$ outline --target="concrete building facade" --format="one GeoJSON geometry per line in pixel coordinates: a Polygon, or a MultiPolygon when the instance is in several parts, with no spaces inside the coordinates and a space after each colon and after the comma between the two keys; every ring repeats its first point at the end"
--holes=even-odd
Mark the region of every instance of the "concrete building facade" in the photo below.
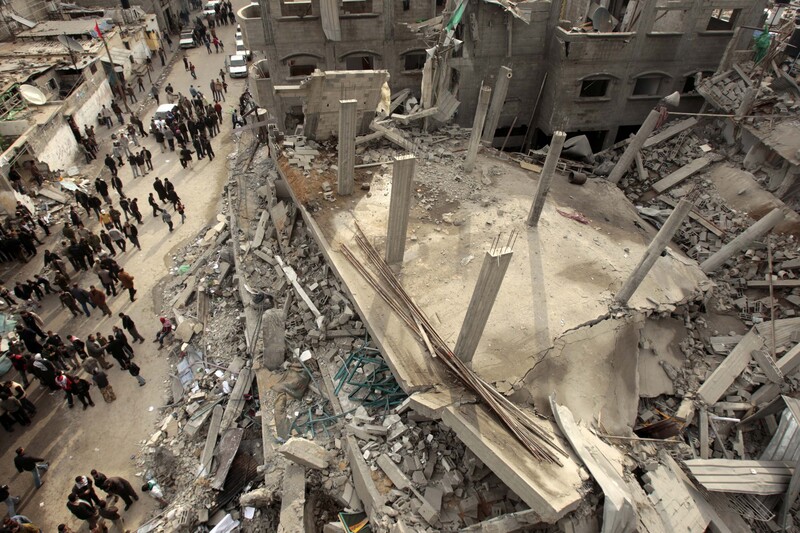
{"type": "MultiPolygon", "coordinates": [[[[454,28],[454,37],[464,42],[447,60],[444,86],[462,102],[455,120],[463,126],[471,125],[481,83],[493,86],[500,66],[510,67],[513,73],[494,137],[496,146],[501,145],[513,124],[508,146],[543,145],[556,130],[586,134],[597,150],[633,133],[660,98],[675,91],[682,93],[682,109],[698,110],[704,100],[693,90],[698,76],[713,73],[738,26],[758,26],[768,0],[610,0],[603,3],[614,31],[592,31],[595,5],[588,0],[540,1],[517,3],[468,2],[454,28]]],[[[248,48],[258,51],[265,57],[250,69],[259,101],[273,113],[282,128],[302,118],[298,102],[274,98],[274,87],[296,84],[315,70],[388,69],[392,92],[408,88],[420,99],[422,73],[431,41],[412,31],[415,24],[443,14],[444,1],[372,0],[262,0],[237,12],[248,48]]],[[[445,25],[459,5],[454,1],[444,12],[445,25]]],[[[741,45],[745,47],[752,33],[744,32],[741,45]]]]}

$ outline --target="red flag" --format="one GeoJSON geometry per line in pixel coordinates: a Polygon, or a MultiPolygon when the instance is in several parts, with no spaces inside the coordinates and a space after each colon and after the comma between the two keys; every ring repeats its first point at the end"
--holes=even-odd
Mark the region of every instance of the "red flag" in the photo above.
{"type": "Polygon", "coordinates": [[[95,26],[95,30],[99,39],[103,37],[101,31],[97,22],[96,22],[95,26]]]}

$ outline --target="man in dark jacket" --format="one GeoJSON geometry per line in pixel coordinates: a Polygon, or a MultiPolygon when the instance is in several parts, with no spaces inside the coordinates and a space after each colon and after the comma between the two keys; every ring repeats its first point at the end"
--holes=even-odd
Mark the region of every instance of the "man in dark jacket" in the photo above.
{"type": "Polygon", "coordinates": [[[155,177],[153,184],[153,187],[159,198],[162,203],[166,201],[167,197],[167,192],[163,182],[161,181],[159,177],[155,177]]]}
{"type": "Polygon", "coordinates": [[[144,338],[140,335],[134,322],[130,316],[124,313],[120,312],[118,316],[122,319],[122,327],[132,335],[134,343],[137,339],[140,343],[144,343],[144,338]]]}
{"type": "Polygon", "coordinates": [[[49,468],[49,464],[44,459],[26,454],[24,448],[21,447],[16,450],[16,455],[14,459],[14,464],[18,472],[28,471],[32,473],[36,489],[40,488],[42,484],[39,470],[45,471],[49,468]]]}
{"type": "Polygon", "coordinates": [[[57,371],[54,364],[50,361],[42,357],[41,353],[37,353],[31,366],[31,370],[43,386],[47,386],[52,391],[56,391],[60,388],[55,381],[57,371]]]}
{"type": "Polygon", "coordinates": [[[122,477],[108,477],[105,481],[102,487],[107,493],[119,496],[126,504],[124,509],[127,511],[134,501],[138,501],[139,497],[130,483],[122,477]]]}
{"type": "Polygon", "coordinates": [[[75,299],[82,307],[87,317],[91,316],[88,307],[91,303],[92,307],[96,307],[91,300],[91,296],[88,291],[84,289],[79,287],[77,284],[73,284],[72,289],[70,289],[70,293],[75,299]]]}
{"type": "Polygon", "coordinates": [[[22,341],[29,352],[34,353],[40,353],[42,350],[42,345],[38,342],[37,333],[33,330],[19,323],[15,328],[16,334],[22,341]]]}
{"type": "Polygon", "coordinates": [[[70,511],[75,517],[88,523],[90,530],[94,530],[97,526],[99,515],[97,509],[90,501],[82,500],[75,494],[71,493],[68,498],[67,506],[70,511]]]}

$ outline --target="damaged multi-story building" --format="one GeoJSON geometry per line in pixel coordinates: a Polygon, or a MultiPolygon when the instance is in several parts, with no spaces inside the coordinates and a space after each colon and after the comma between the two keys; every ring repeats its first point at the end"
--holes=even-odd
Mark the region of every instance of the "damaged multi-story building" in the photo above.
{"type": "Polygon", "coordinates": [[[694,89],[699,79],[713,74],[728,46],[743,47],[752,36],[752,30],[742,31],[738,28],[757,28],[763,19],[766,1],[734,0],[610,0],[599,4],[588,0],[497,2],[379,0],[261,0],[238,11],[248,49],[262,51],[265,57],[250,70],[260,103],[272,111],[281,128],[303,122],[302,98],[280,89],[299,83],[315,70],[388,70],[392,92],[408,89],[422,102],[425,98],[422,87],[426,62],[432,62],[432,104],[454,97],[461,102],[455,119],[462,127],[471,125],[481,85],[496,86],[499,77],[507,77],[505,100],[499,113],[489,115],[485,142],[493,130],[493,144],[516,148],[544,145],[555,130],[586,135],[596,151],[609,146],[633,134],[659,99],[677,90],[682,95],[680,111],[698,111],[704,100],[694,89]]]}

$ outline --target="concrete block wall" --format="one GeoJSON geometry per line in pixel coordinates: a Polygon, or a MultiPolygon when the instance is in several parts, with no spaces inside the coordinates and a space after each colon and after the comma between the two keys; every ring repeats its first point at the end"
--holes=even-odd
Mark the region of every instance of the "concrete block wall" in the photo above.
{"type": "Polygon", "coordinates": [[[381,95],[382,84],[388,77],[388,72],[380,70],[370,71],[341,71],[315,72],[307,83],[302,84],[307,87],[305,103],[305,134],[320,141],[336,136],[338,132],[340,100],[357,100],[357,121],[359,133],[366,133],[366,128],[373,116],[381,95]]]}

